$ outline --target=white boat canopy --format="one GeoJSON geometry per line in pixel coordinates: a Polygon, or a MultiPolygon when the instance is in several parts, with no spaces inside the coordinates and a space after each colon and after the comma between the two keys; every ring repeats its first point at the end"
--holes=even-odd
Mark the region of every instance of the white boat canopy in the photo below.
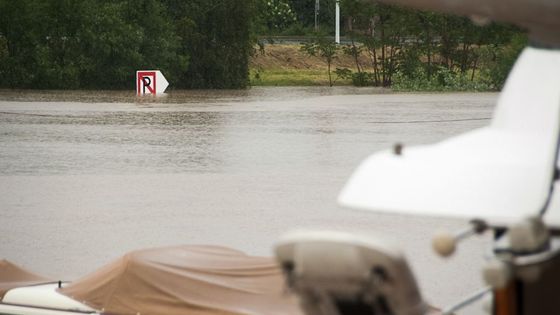
{"type": "MultiPolygon", "coordinates": [[[[525,217],[539,214],[546,205],[555,170],[560,129],[560,51],[526,48],[513,69],[499,98],[491,124],[487,127],[472,131],[436,144],[403,148],[402,153],[398,154],[389,150],[372,155],[361,164],[344,188],[339,197],[340,204],[347,207],[384,212],[486,220],[488,224],[496,226],[508,225],[525,217]]],[[[560,216],[547,213],[548,223],[560,228],[560,216]]],[[[560,198],[549,212],[560,213],[560,198]]]]}

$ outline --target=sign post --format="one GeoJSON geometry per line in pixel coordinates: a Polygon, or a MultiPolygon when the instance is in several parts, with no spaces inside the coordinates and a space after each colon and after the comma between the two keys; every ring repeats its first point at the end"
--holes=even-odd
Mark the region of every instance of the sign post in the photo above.
{"type": "Polygon", "coordinates": [[[335,23],[335,42],[338,44],[340,44],[340,5],[339,0],[336,0],[335,23]]]}
{"type": "Polygon", "coordinates": [[[146,94],[151,95],[160,95],[164,93],[169,84],[163,75],[159,70],[142,70],[136,72],[136,79],[137,95],[141,96],[146,94]]]}

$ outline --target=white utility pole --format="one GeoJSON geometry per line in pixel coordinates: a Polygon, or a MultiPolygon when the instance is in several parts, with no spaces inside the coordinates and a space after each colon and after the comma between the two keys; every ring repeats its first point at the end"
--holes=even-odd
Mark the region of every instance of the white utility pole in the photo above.
{"type": "Polygon", "coordinates": [[[335,29],[335,42],[338,44],[340,44],[340,7],[339,0],[336,1],[336,5],[335,24],[336,22],[335,29]]]}

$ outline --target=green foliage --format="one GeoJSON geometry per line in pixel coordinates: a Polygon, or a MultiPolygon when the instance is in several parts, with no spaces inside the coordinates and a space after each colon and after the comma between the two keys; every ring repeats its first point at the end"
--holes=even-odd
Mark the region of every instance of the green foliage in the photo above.
{"type": "Polygon", "coordinates": [[[297,21],[297,19],[294,12],[286,1],[280,0],[260,0],[263,1],[263,15],[269,30],[281,30],[285,29],[297,21]]]}
{"type": "MultiPolygon", "coordinates": [[[[372,1],[354,0],[340,0],[343,25],[343,32],[350,44],[336,47],[326,36],[334,29],[333,24],[335,0],[321,0],[320,15],[326,12],[331,16],[330,20],[319,18],[320,21],[329,21],[328,32],[322,29],[323,36],[317,37],[316,32],[310,35],[310,30],[314,23],[315,0],[283,0],[290,3],[298,18],[298,23],[293,25],[293,31],[286,29],[281,33],[272,34],[306,34],[314,39],[303,48],[308,54],[321,57],[328,64],[329,84],[333,84],[330,71],[331,63],[336,53],[331,58],[325,51],[333,52],[338,50],[354,59],[356,72],[351,74],[341,69],[335,70],[336,78],[344,78],[359,86],[371,85],[388,87],[393,86],[399,89],[456,90],[484,90],[501,88],[514,60],[525,43],[521,31],[515,27],[494,23],[483,26],[474,25],[468,18],[429,12],[418,11],[387,5],[372,1]],[[329,40],[332,47],[328,49],[322,48],[329,40]]],[[[272,35],[265,29],[261,29],[259,34],[272,35]]]]}
{"type": "Polygon", "coordinates": [[[373,85],[374,79],[373,73],[363,72],[355,72],[357,73],[353,73],[351,78],[352,80],[352,85],[360,87],[369,86],[373,85]]]}
{"type": "Polygon", "coordinates": [[[325,36],[317,35],[313,41],[304,44],[300,49],[311,56],[317,56],[323,59],[327,63],[328,71],[329,85],[333,86],[332,74],[331,73],[331,68],[333,60],[337,57],[338,52],[338,48],[337,44],[325,36]]]}
{"type": "Polygon", "coordinates": [[[183,75],[177,86],[188,88],[243,88],[247,86],[249,79],[248,58],[253,51],[251,35],[249,31],[251,27],[251,17],[256,9],[251,1],[239,0],[194,0],[190,1],[166,0],[165,2],[176,23],[177,34],[182,38],[182,50],[188,53],[190,57],[190,64],[188,69],[183,75]]]}
{"type": "Polygon", "coordinates": [[[447,68],[442,66],[438,66],[429,78],[426,71],[417,70],[413,75],[409,76],[399,72],[395,74],[392,88],[397,91],[487,91],[492,89],[491,86],[481,81],[474,81],[466,74],[452,71],[447,68]]]}
{"type": "Polygon", "coordinates": [[[175,87],[234,88],[245,87],[248,81],[248,60],[251,50],[249,31],[253,2],[238,0],[201,0],[185,2],[177,0],[18,0],[0,0],[0,87],[40,88],[53,89],[98,88],[111,89],[134,88],[135,71],[139,69],[160,69],[175,87]]]}
{"type": "Polygon", "coordinates": [[[336,68],[334,72],[337,77],[337,79],[341,79],[345,80],[352,79],[352,74],[353,74],[351,70],[347,68],[336,68]]]}
{"type": "Polygon", "coordinates": [[[256,0],[257,9],[254,18],[256,26],[253,29],[256,35],[263,37],[274,35],[291,36],[301,36],[305,35],[312,36],[318,31],[334,36],[334,26],[335,20],[334,13],[336,0],[320,0],[320,6],[317,17],[319,31],[315,29],[315,0],[256,0]]]}
{"type": "Polygon", "coordinates": [[[139,68],[156,66],[173,77],[174,72],[186,67],[186,57],[177,54],[178,40],[173,34],[172,26],[166,18],[164,8],[156,0],[130,1],[79,1],[75,0],[53,1],[25,0],[23,1],[0,1],[0,12],[9,12],[0,25],[0,32],[5,38],[8,47],[12,47],[0,61],[0,86],[42,88],[124,88],[133,86],[134,72],[139,68]]]}
{"type": "MultiPolygon", "coordinates": [[[[485,89],[489,87],[499,89],[502,85],[513,62],[523,45],[516,42],[514,37],[521,32],[514,27],[493,23],[483,27],[474,25],[470,20],[466,18],[428,12],[414,11],[403,8],[358,0],[342,0],[342,7],[347,23],[346,35],[353,41],[361,42],[371,61],[372,75],[371,84],[377,86],[393,86],[396,79],[400,87],[437,90],[455,87],[459,89],[485,89]]],[[[368,81],[366,75],[360,75],[354,80],[358,86],[368,81]]],[[[362,66],[356,57],[356,64],[359,74],[362,66]]]]}
{"type": "MultiPolygon", "coordinates": [[[[364,45],[359,48],[366,51],[371,61],[370,67],[374,70],[369,81],[366,75],[359,76],[355,81],[362,85],[368,81],[377,86],[390,86],[392,82],[392,77],[402,65],[404,60],[411,57],[408,53],[414,42],[411,38],[417,33],[417,23],[412,23],[414,11],[392,6],[375,3],[367,3],[357,0],[346,0],[341,3],[342,9],[347,16],[347,35],[352,41],[352,46],[357,46],[354,42],[359,42],[364,45]]],[[[359,62],[355,56],[358,72],[361,72],[359,62]]]]}
{"type": "Polygon", "coordinates": [[[34,79],[33,73],[36,66],[35,56],[31,53],[35,49],[35,45],[37,34],[30,31],[29,27],[35,19],[37,14],[32,9],[30,3],[23,1],[16,1],[2,0],[0,3],[0,37],[3,44],[2,59],[0,59],[0,86],[11,87],[24,87],[29,85],[34,79]]]}
{"type": "Polygon", "coordinates": [[[362,66],[359,59],[360,55],[363,53],[364,49],[365,48],[361,45],[357,45],[353,40],[351,45],[346,45],[342,46],[342,50],[345,55],[351,56],[354,60],[358,73],[361,73],[362,69],[362,66]]]}
{"type": "Polygon", "coordinates": [[[298,22],[305,27],[313,27],[314,22],[314,18],[315,0],[287,0],[293,10],[298,22]]]}
{"type": "Polygon", "coordinates": [[[521,34],[517,34],[513,38],[510,44],[506,46],[492,45],[486,46],[482,53],[484,57],[483,60],[482,77],[485,82],[495,89],[500,89],[502,88],[509,73],[521,51],[527,44],[527,37],[521,34]]]}
{"type": "Polygon", "coordinates": [[[337,79],[348,80],[352,83],[352,85],[360,87],[372,85],[373,76],[372,73],[364,72],[363,71],[355,72],[347,68],[336,68],[335,72],[337,79]]]}
{"type": "MultiPolygon", "coordinates": [[[[175,88],[244,88],[249,82],[248,58],[254,51],[252,46],[258,35],[309,35],[314,25],[315,0],[17,0],[0,0],[0,87],[41,88],[133,88],[135,70],[152,68],[162,70],[175,88]]],[[[498,24],[481,27],[473,25],[468,19],[429,12],[421,12],[359,0],[341,0],[346,35],[352,45],[338,47],[324,36],[318,36],[304,48],[307,53],[318,56],[328,64],[329,85],[334,84],[330,67],[340,50],[354,59],[357,71],[349,77],[356,85],[392,86],[397,81],[415,86],[420,74],[430,82],[441,82],[440,77],[449,78],[443,86],[448,87],[459,81],[469,86],[483,84],[495,89],[501,88],[512,64],[527,39],[515,28],[498,24]]],[[[332,33],[335,0],[322,0],[318,20],[330,26],[322,29],[324,35],[332,33]]]]}

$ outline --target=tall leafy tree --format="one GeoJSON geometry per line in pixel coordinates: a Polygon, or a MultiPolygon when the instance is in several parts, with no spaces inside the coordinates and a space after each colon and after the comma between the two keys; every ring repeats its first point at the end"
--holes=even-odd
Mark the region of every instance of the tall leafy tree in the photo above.
{"type": "Polygon", "coordinates": [[[164,2],[175,20],[177,34],[181,39],[182,49],[190,55],[190,65],[188,69],[182,76],[180,81],[181,87],[194,88],[245,88],[248,83],[248,59],[252,51],[252,44],[250,35],[251,23],[251,17],[253,16],[254,2],[242,0],[201,0],[185,1],[169,0],[164,2]]]}
{"type": "MultiPolygon", "coordinates": [[[[419,74],[429,81],[435,78],[443,82],[454,76],[464,78],[468,75],[473,82],[481,67],[491,67],[491,63],[497,62],[499,47],[509,46],[513,34],[520,33],[516,28],[493,23],[483,27],[475,25],[467,18],[447,15],[431,12],[413,11],[398,7],[357,0],[342,0],[342,10],[348,22],[346,33],[354,44],[346,51],[352,54],[365,47],[372,60],[373,84],[387,86],[393,84],[393,76],[398,73],[400,77],[417,78],[419,74]],[[488,63],[488,55],[495,60],[488,63]],[[360,42],[363,46],[356,45],[355,41],[360,42]]],[[[358,72],[362,71],[358,65],[358,72]]]]}
{"type": "Polygon", "coordinates": [[[31,87],[32,83],[35,79],[35,71],[37,64],[35,49],[40,35],[36,26],[38,11],[37,12],[38,1],[32,1],[28,0],[20,1],[0,0],[0,51],[0,86],[9,87],[31,87]]]}
{"type": "Polygon", "coordinates": [[[0,87],[53,88],[133,88],[135,71],[144,68],[154,68],[162,70],[175,87],[234,88],[246,86],[248,75],[248,58],[251,51],[249,26],[251,22],[253,1],[229,0],[197,0],[193,1],[155,0],[0,0],[0,87]],[[193,61],[189,68],[189,60],[193,61]]]}

